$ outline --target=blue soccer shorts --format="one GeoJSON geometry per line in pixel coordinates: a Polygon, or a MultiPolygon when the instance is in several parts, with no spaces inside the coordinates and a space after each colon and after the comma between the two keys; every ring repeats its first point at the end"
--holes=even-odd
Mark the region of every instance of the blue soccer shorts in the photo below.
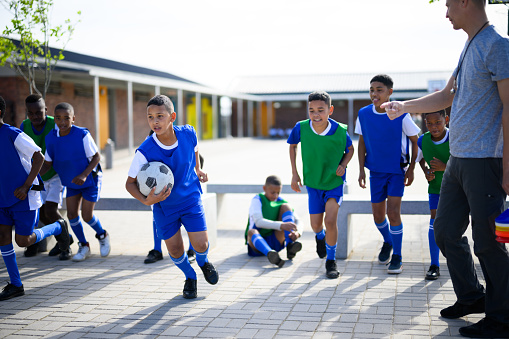
{"type": "MultiPolygon", "coordinates": [[[[267,243],[269,247],[277,252],[278,252],[285,248],[285,244],[284,240],[282,245],[276,236],[276,232],[272,232],[271,234],[263,238],[267,243]]],[[[253,248],[249,245],[247,245],[248,249],[248,255],[253,257],[260,256],[264,256],[264,254],[253,248]]]]}
{"type": "Polygon", "coordinates": [[[343,184],[331,190],[322,190],[316,189],[306,186],[308,194],[308,206],[310,214],[320,214],[325,212],[325,206],[329,198],[335,199],[340,206],[343,198],[343,184]]]}
{"type": "Polygon", "coordinates": [[[9,207],[5,208],[0,208],[0,225],[14,226],[16,234],[24,236],[28,236],[32,234],[36,225],[37,225],[39,220],[39,216],[38,209],[34,210],[22,211],[14,211],[9,207]]]}
{"type": "Polygon", "coordinates": [[[440,194],[434,194],[430,193],[429,196],[429,209],[431,210],[435,210],[437,209],[440,196],[440,194]]]}
{"type": "Polygon", "coordinates": [[[404,173],[400,174],[389,173],[375,172],[370,171],[370,183],[371,199],[371,203],[379,203],[386,200],[388,196],[398,197],[402,197],[404,193],[404,187],[405,175],[404,173]]]}
{"type": "Polygon", "coordinates": [[[182,224],[187,232],[198,232],[207,230],[205,215],[203,205],[201,199],[191,205],[177,210],[166,211],[167,215],[165,215],[160,205],[161,204],[153,204],[153,214],[156,224],[157,232],[158,236],[164,240],[166,240],[174,236],[179,230],[182,224]]]}
{"type": "Polygon", "coordinates": [[[93,180],[96,185],[89,186],[82,189],[77,189],[66,187],[66,197],[71,197],[82,193],[83,200],[84,199],[91,202],[97,202],[100,198],[100,193],[102,185],[102,172],[99,172],[97,176],[93,176],[93,180]]]}

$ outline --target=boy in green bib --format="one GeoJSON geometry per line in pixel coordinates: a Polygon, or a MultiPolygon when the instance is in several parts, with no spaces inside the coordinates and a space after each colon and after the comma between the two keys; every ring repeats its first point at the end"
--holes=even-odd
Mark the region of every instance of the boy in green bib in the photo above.
{"type": "Polygon", "coordinates": [[[418,142],[419,152],[416,161],[418,161],[422,169],[429,184],[428,189],[429,197],[430,221],[428,234],[431,262],[429,269],[425,276],[425,280],[435,280],[440,276],[439,263],[439,257],[440,251],[435,241],[434,230],[433,226],[439,200],[442,178],[450,155],[449,148],[449,131],[446,125],[448,124],[449,118],[446,114],[445,110],[425,114],[425,119],[428,132],[419,137],[418,142]]]}
{"type": "Polygon", "coordinates": [[[302,248],[302,244],[296,240],[302,236],[302,230],[298,228],[296,220],[292,209],[285,199],[280,198],[282,186],[280,178],[274,175],[268,176],[262,190],[265,192],[257,195],[252,199],[249,211],[249,218],[245,233],[245,237],[249,256],[259,256],[263,255],[267,256],[269,262],[281,268],[286,263],[280,257],[278,252],[287,247],[287,257],[290,261],[302,248]]]}
{"type": "Polygon", "coordinates": [[[339,123],[328,117],[334,112],[329,93],[324,92],[312,92],[308,98],[308,111],[309,119],[298,122],[292,130],[287,142],[290,146],[290,158],[292,169],[292,179],[291,186],[294,191],[301,192],[302,182],[296,166],[297,148],[300,141],[301,147],[303,170],[303,182],[307,189],[311,226],[314,232],[317,246],[317,253],[320,258],[327,258],[325,265],[327,277],[333,279],[339,276],[335,259],[336,253],[338,232],[337,227],[337,215],[343,196],[343,185],[346,175],[346,168],[354,153],[352,141],[347,132],[347,126],[339,123]]]}

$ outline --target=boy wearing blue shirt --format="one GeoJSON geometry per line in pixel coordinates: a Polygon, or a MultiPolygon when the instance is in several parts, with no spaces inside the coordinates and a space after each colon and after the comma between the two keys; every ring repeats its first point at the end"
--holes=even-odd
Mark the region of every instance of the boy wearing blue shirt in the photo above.
{"type": "Polygon", "coordinates": [[[259,256],[263,255],[267,256],[269,262],[281,268],[286,263],[280,257],[278,252],[287,247],[287,257],[290,261],[302,248],[302,244],[296,240],[301,237],[302,231],[298,229],[297,223],[292,209],[285,199],[280,197],[282,186],[280,178],[274,175],[268,176],[262,190],[265,192],[257,195],[252,199],[249,211],[249,218],[245,233],[245,239],[249,256],[259,256]]]}
{"type": "Polygon", "coordinates": [[[446,114],[445,110],[424,114],[427,129],[429,131],[419,137],[418,142],[419,152],[416,160],[420,165],[429,184],[428,187],[430,215],[430,221],[428,235],[431,263],[428,271],[425,276],[425,280],[436,280],[440,276],[439,263],[439,257],[440,251],[435,241],[434,228],[434,222],[440,196],[440,190],[443,176],[447,162],[450,156],[449,145],[449,131],[446,126],[450,118],[446,114]]]}
{"type": "Polygon", "coordinates": [[[102,172],[99,165],[100,157],[97,147],[88,130],[74,125],[75,117],[73,106],[65,102],[57,105],[54,112],[54,118],[59,130],[53,130],[45,137],[46,148],[45,162],[41,173],[45,173],[52,166],[60,177],[67,190],[66,197],[67,212],[71,227],[79,242],[79,248],[77,254],[73,256],[72,261],[83,261],[91,255],[90,247],[85,236],[79,214],[79,207],[82,206],[82,216],[85,222],[95,230],[100,247],[100,253],[102,257],[108,256],[111,250],[109,234],[103,229],[99,220],[94,214],[95,203],[99,200],[99,196],[102,183],[102,172]]]}
{"type": "Polygon", "coordinates": [[[69,248],[69,235],[66,222],[62,219],[34,231],[34,227],[38,222],[38,210],[42,204],[39,190],[43,189],[42,182],[38,173],[43,164],[44,158],[39,147],[35,144],[31,138],[20,130],[2,122],[6,107],[4,99],[0,96],[0,147],[2,151],[2,161],[4,165],[0,166],[0,251],[11,281],[5,286],[0,294],[0,301],[24,295],[24,290],[17,265],[15,253],[12,242],[12,228],[15,227],[15,242],[22,247],[27,247],[51,235],[55,235],[62,251],[69,248]]]}
{"type": "Polygon", "coordinates": [[[372,104],[360,109],[358,115],[355,128],[355,133],[359,134],[358,155],[360,172],[358,181],[361,188],[366,188],[366,180],[365,167],[370,170],[370,184],[371,198],[374,221],[384,240],[378,259],[380,264],[386,264],[390,261],[388,269],[388,274],[398,274],[402,272],[402,258],[401,253],[403,229],[400,212],[401,208],[401,201],[405,186],[409,186],[413,182],[415,162],[417,154],[417,136],[420,130],[414,123],[408,113],[393,121],[388,118],[385,110],[380,107],[384,102],[388,102],[393,92],[393,80],[387,75],[381,74],[372,78],[370,82],[370,96],[372,104]],[[409,147],[413,150],[409,159],[409,147]],[[391,253],[394,249],[393,255],[391,259],[391,253]],[[386,213],[389,219],[388,223],[386,213]]]}
{"type": "Polygon", "coordinates": [[[308,192],[308,202],[311,226],[316,235],[317,253],[320,258],[328,257],[325,264],[327,277],[333,279],[339,276],[335,259],[336,253],[338,232],[337,227],[337,215],[343,196],[343,183],[345,179],[346,167],[353,155],[354,150],[346,126],[335,121],[329,117],[334,111],[329,93],[323,92],[312,92],[308,98],[308,111],[309,119],[298,122],[292,131],[287,141],[290,146],[290,158],[292,169],[292,177],[291,188],[297,192],[301,192],[302,182],[296,166],[297,148],[299,141],[301,143],[304,181],[308,192]],[[322,224],[325,223],[326,233],[322,224]]]}
{"type": "Polygon", "coordinates": [[[154,132],[151,137],[147,138],[136,151],[133,161],[129,170],[126,186],[127,191],[135,198],[146,205],[153,205],[153,215],[157,229],[157,235],[163,239],[169,252],[170,257],[178,268],[182,270],[186,278],[183,291],[183,297],[189,299],[197,297],[197,277],[185,251],[180,229],[181,225],[185,227],[196,254],[196,262],[201,269],[207,282],[211,284],[217,284],[219,277],[217,270],[208,260],[209,244],[205,216],[201,198],[202,192],[200,182],[208,181],[207,174],[200,169],[197,138],[194,128],[190,125],[176,126],[172,123],[176,120],[173,103],[166,95],[156,95],[147,103],[147,117],[149,126],[154,132]],[[155,194],[155,186],[148,196],[142,195],[137,186],[136,178],[142,166],[153,161],[163,162],[172,170],[174,177],[174,185],[172,189],[168,187],[159,193],[155,194]]]}

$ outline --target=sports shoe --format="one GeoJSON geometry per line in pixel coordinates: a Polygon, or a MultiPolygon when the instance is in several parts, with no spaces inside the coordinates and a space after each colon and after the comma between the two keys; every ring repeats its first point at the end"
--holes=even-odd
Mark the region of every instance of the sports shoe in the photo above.
{"type": "Polygon", "coordinates": [[[296,242],[292,242],[287,245],[287,258],[290,260],[294,258],[299,251],[301,251],[302,247],[302,245],[300,242],[294,241],[296,242]]]}
{"type": "Polygon", "coordinates": [[[69,249],[65,251],[61,251],[59,255],[59,260],[67,260],[71,259],[72,253],[72,251],[70,247],[69,249]]]}
{"type": "MultiPolygon", "coordinates": [[[[60,248],[59,247],[58,243],[49,251],[48,256],[56,256],[60,254],[61,252],[60,248]]],[[[74,242],[72,235],[69,234],[70,241],[70,245],[72,245],[74,242]]]]}
{"type": "Polygon", "coordinates": [[[391,257],[391,253],[393,248],[392,245],[386,242],[384,242],[382,247],[378,256],[378,260],[379,264],[385,264],[389,263],[391,257]]]}
{"type": "Polygon", "coordinates": [[[437,280],[440,275],[440,270],[438,266],[436,265],[431,265],[429,268],[428,272],[426,273],[425,278],[427,280],[437,280]]]}
{"type": "Polygon", "coordinates": [[[280,268],[284,266],[285,262],[285,261],[280,258],[279,253],[274,250],[272,250],[267,253],[267,255],[268,261],[273,264],[278,266],[280,268]]]}
{"type": "Polygon", "coordinates": [[[88,243],[84,244],[83,245],[80,241],[78,244],[79,248],[77,254],[73,256],[72,260],[78,262],[83,261],[91,255],[91,253],[90,248],[88,243]]]}
{"type": "Polygon", "coordinates": [[[399,255],[397,255],[393,254],[388,268],[388,273],[391,274],[398,274],[402,272],[402,257],[399,255]]]}
{"type": "Polygon", "coordinates": [[[187,299],[192,299],[197,297],[197,280],[189,278],[185,281],[183,292],[183,297],[187,299]]]}
{"type": "Polygon", "coordinates": [[[104,233],[100,235],[96,234],[95,237],[98,239],[100,247],[100,253],[101,257],[105,257],[109,255],[111,249],[110,242],[110,238],[108,232],[107,233],[106,229],[104,233]]]}
{"type": "Polygon", "coordinates": [[[490,318],[486,317],[474,324],[467,326],[459,328],[459,333],[463,336],[467,337],[480,338],[509,338],[509,324],[500,322],[490,318]]]}
{"type": "Polygon", "coordinates": [[[0,294],[0,301],[6,300],[20,296],[24,295],[25,294],[23,286],[18,287],[14,285],[9,282],[9,283],[5,286],[0,294]]]}
{"type": "Polygon", "coordinates": [[[213,285],[217,283],[219,278],[219,277],[218,273],[214,266],[210,262],[206,262],[203,266],[200,267],[204,275],[205,279],[208,283],[213,285]]]}
{"type": "Polygon", "coordinates": [[[196,254],[194,250],[193,249],[189,249],[187,252],[187,254],[189,262],[194,262],[196,259],[196,254]]]}
{"type": "Polygon", "coordinates": [[[29,246],[25,248],[24,255],[26,257],[33,257],[37,255],[40,251],[39,250],[39,243],[34,243],[34,244],[29,246]]]}
{"type": "Polygon", "coordinates": [[[155,263],[156,262],[163,259],[162,253],[159,251],[154,249],[149,251],[147,256],[144,261],[145,264],[155,263]]]}
{"type": "Polygon", "coordinates": [[[336,260],[326,260],[325,266],[326,268],[326,274],[327,278],[331,279],[335,279],[338,278],[340,273],[339,272],[337,269],[336,260]]]}
{"type": "Polygon", "coordinates": [[[58,246],[61,251],[65,251],[69,249],[70,245],[70,237],[67,223],[64,219],[60,219],[56,221],[60,224],[61,228],[61,232],[59,235],[55,235],[55,238],[57,241],[58,246]]]}
{"type": "Polygon", "coordinates": [[[320,259],[321,258],[325,258],[327,253],[326,252],[326,243],[325,238],[324,238],[320,240],[315,235],[316,245],[316,251],[320,259]]]}
{"type": "Polygon", "coordinates": [[[478,300],[471,305],[467,305],[457,302],[451,306],[441,310],[440,313],[442,317],[449,319],[456,319],[470,314],[477,313],[485,313],[485,298],[484,296],[478,300]]]}

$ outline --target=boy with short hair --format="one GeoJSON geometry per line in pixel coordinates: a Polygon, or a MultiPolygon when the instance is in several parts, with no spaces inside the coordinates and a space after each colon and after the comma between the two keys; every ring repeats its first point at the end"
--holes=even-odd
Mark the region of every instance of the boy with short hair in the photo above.
{"type": "Polygon", "coordinates": [[[429,231],[428,234],[431,262],[429,269],[425,276],[425,280],[436,280],[440,276],[439,263],[439,257],[440,251],[435,240],[433,225],[440,196],[440,191],[443,175],[450,155],[449,146],[449,131],[447,126],[449,119],[444,109],[439,111],[425,114],[424,116],[428,132],[420,136],[417,143],[419,148],[419,152],[416,160],[420,165],[429,184],[428,186],[430,217],[429,231]]]}
{"type": "Polygon", "coordinates": [[[360,109],[358,115],[355,128],[355,133],[359,134],[358,146],[359,150],[358,155],[360,171],[358,180],[360,187],[366,188],[366,180],[365,167],[370,170],[370,183],[371,199],[374,221],[385,241],[377,259],[381,265],[389,263],[388,274],[398,274],[402,272],[402,258],[401,253],[403,229],[400,212],[402,198],[405,186],[409,186],[413,182],[415,162],[417,154],[417,136],[420,131],[408,113],[393,121],[388,118],[385,110],[380,107],[383,103],[388,102],[393,92],[393,80],[387,75],[381,74],[373,77],[370,82],[370,96],[372,104],[360,109]],[[412,151],[411,158],[409,158],[410,143],[412,151]],[[394,248],[394,252],[391,259],[391,252],[394,248]],[[388,223],[386,213],[389,219],[388,223]]]}
{"type": "Polygon", "coordinates": [[[79,242],[79,248],[77,254],[73,256],[72,261],[83,261],[91,255],[90,246],[86,239],[79,215],[80,204],[83,220],[95,230],[100,247],[100,253],[102,257],[108,256],[111,250],[109,233],[103,229],[99,220],[94,214],[95,203],[99,200],[99,196],[102,183],[102,172],[99,164],[100,156],[97,146],[86,128],[74,126],[75,117],[74,108],[68,103],[63,102],[56,106],[54,112],[54,119],[59,129],[52,130],[46,137],[46,159],[41,173],[45,173],[52,166],[60,177],[67,190],[66,197],[67,212],[71,227],[79,242]]]}
{"type": "Polygon", "coordinates": [[[34,228],[38,221],[38,210],[42,203],[39,191],[42,187],[41,179],[38,174],[44,160],[41,150],[32,139],[20,130],[3,122],[6,105],[4,99],[0,96],[0,147],[2,151],[2,161],[4,165],[0,166],[0,251],[11,281],[5,286],[0,294],[0,301],[24,295],[24,290],[16,260],[16,256],[12,242],[12,229],[15,225],[15,242],[22,247],[27,247],[51,235],[55,235],[62,251],[66,251],[69,246],[69,235],[66,221],[62,219],[34,231],[34,228]]]}
{"type": "Polygon", "coordinates": [[[290,261],[302,248],[302,244],[296,240],[301,237],[302,233],[298,228],[293,211],[289,204],[285,200],[280,197],[282,186],[280,178],[274,175],[267,176],[263,190],[265,192],[257,195],[252,199],[249,211],[249,218],[245,233],[245,238],[249,256],[259,256],[263,255],[267,256],[269,262],[281,268],[286,263],[280,257],[278,252],[287,247],[287,257],[290,261]]]}
{"type": "Polygon", "coordinates": [[[294,191],[301,192],[302,183],[296,166],[297,146],[301,141],[304,182],[307,188],[311,226],[314,232],[317,245],[317,253],[320,258],[328,257],[325,264],[327,277],[333,279],[339,276],[335,259],[336,253],[338,232],[337,227],[337,215],[343,196],[343,185],[346,175],[346,168],[353,155],[354,150],[346,126],[335,121],[329,117],[334,111],[329,94],[321,91],[311,93],[308,98],[308,111],[309,119],[298,122],[292,131],[287,141],[290,146],[290,158],[292,169],[292,179],[291,186],[294,191]],[[326,233],[323,227],[325,221],[326,233]]]}
{"type": "Polygon", "coordinates": [[[196,254],[196,262],[201,269],[207,282],[211,284],[217,284],[219,277],[217,270],[208,260],[209,244],[205,216],[201,198],[202,192],[200,182],[208,181],[207,174],[200,169],[197,137],[194,129],[191,125],[175,126],[176,115],[173,104],[166,95],[156,95],[147,103],[147,117],[149,126],[154,132],[151,137],[147,138],[137,150],[128,173],[126,184],[126,190],[135,198],[146,205],[153,205],[153,215],[157,229],[157,235],[165,240],[170,257],[178,268],[182,270],[186,278],[183,291],[183,297],[189,299],[197,297],[197,276],[189,261],[185,251],[180,229],[181,225],[185,227],[196,254]],[[155,195],[155,186],[148,196],[142,195],[137,186],[136,178],[142,166],[153,161],[163,162],[172,170],[174,177],[174,185],[172,189],[167,188],[155,195]]]}
{"type": "MultiPolygon", "coordinates": [[[[41,149],[43,155],[46,150],[45,138],[56,126],[53,117],[47,115],[47,108],[44,100],[40,94],[31,94],[25,100],[25,104],[28,118],[22,122],[20,129],[33,139],[34,141],[41,149]]],[[[44,183],[44,189],[41,193],[41,197],[43,204],[39,211],[39,217],[42,223],[49,224],[63,218],[59,212],[58,209],[62,202],[62,195],[64,187],[61,182],[60,178],[53,168],[41,176],[44,183]]],[[[52,256],[59,255],[59,260],[67,260],[71,258],[71,249],[61,252],[57,243],[48,255],[52,256]]],[[[40,242],[26,248],[25,252],[25,256],[33,256],[37,254],[40,242]]],[[[73,241],[71,236],[70,242],[72,245],[73,241]]]]}

